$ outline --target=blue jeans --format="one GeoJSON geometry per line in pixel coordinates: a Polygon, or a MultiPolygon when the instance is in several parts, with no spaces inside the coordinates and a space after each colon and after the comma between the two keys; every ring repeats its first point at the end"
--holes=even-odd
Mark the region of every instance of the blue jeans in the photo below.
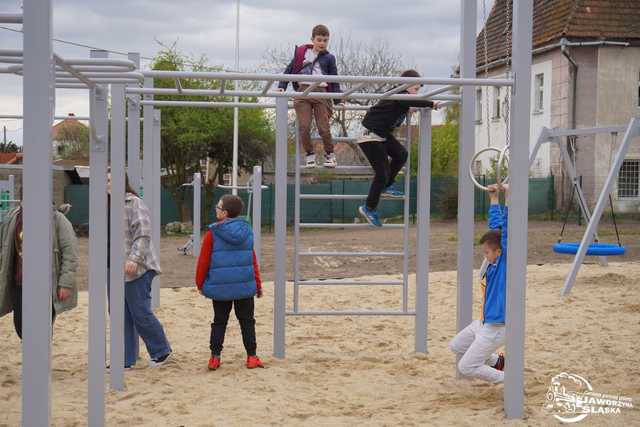
{"type": "Polygon", "coordinates": [[[137,335],[141,337],[144,342],[151,359],[155,360],[171,353],[171,348],[161,325],[151,308],[151,284],[157,272],[150,270],[137,279],[129,282],[125,282],[125,316],[124,323],[125,329],[124,333],[125,345],[125,366],[133,366],[137,359],[137,335]]]}

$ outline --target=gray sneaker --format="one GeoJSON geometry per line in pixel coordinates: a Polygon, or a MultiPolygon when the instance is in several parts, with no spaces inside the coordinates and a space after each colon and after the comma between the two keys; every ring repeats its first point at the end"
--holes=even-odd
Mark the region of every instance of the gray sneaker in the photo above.
{"type": "Polygon", "coordinates": [[[170,356],[173,354],[171,352],[157,359],[153,359],[149,361],[149,367],[154,368],[158,368],[164,365],[170,360],[170,356]]]}
{"type": "Polygon", "coordinates": [[[315,154],[307,154],[305,158],[305,167],[309,168],[313,168],[316,167],[316,161],[315,154]]]}
{"type": "Polygon", "coordinates": [[[326,168],[336,168],[337,166],[337,161],[335,153],[325,153],[324,158],[324,162],[323,166],[326,168]]]}

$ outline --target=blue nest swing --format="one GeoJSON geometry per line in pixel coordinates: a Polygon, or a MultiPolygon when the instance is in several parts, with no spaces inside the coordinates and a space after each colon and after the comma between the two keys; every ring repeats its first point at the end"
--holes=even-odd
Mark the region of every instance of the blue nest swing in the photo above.
{"type": "MultiPolygon", "coordinates": [[[[627,252],[625,247],[617,244],[607,243],[591,243],[587,250],[586,255],[591,256],[614,256],[623,255],[627,252]]],[[[553,251],[562,254],[577,254],[581,242],[560,242],[553,245],[553,251]]]]}
{"type": "MultiPolygon", "coordinates": [[[[595,242],[589,245],[586,254],[588,256],[620,256],[626,254],[626,248],[622,245],[617,225],[613,203],[611,195],[609,193],[609,201],[612,214],[613,224],[617,239],[617,243],[605,243],[595,242]]],[[[573,197],[576,191],[575,184],[574,187],[564,220],[561,232],[557,243],[553,245],[553,252],[561,254],[577,254],[580,246],[580,242],[562,242],[562,239],[572,205],[573,201],[573,197]]]]}

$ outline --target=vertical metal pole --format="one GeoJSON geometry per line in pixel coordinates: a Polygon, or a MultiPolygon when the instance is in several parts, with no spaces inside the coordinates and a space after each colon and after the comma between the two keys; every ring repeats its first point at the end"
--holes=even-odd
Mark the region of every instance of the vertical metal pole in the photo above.
{"type": "MultiPolygon", "coordinates": [[[[107,192],[106,182],[108,155],[108,112],[107,108],[108,88],[104,86],[96,86],[91,90],[90,111],[91,122],[90,143],[90,188],[89,209],[90,213],[89,226],[89,335],[88,390],[89,397],[88,408],[88,423],[91,427],[104,425],[105,413],[105,363],[106,341],[106,321],[105,317],[107,272],[106,264],[107,252],[107,192]]],[[[91,58],[107,58],[109,54],[105,51],[91,50],[91,58]]]]}
{"type": "Polygon", "coordinates": [[[275,163],[276,167],[275,182],[275,246],[274,250],[275,258],[274,311],[274,356],[278,358],[284,358],[285,354],[286,293],[286,255],[287,211],[287,136],[288,106],[287,97],[276,98],[276,146],[275,163]]]}
{"type": "MultiPolygon", "coordinates": [[[[151,179],[153,167],[152,158],[153,132],[153,106],[147,105],[142,106],[143,116],[143,150],[142,173],[142,196],[150,210],[152,208],[150,201],[153,196],[151,189],[152,184],[151,179]]],[[[144,88],[153,88],[154,86],[153,78],[145,77],[144,82],[144,88]]],[[[144,95],[143,100],[153,100],[153,95],[144,95]]]]}
{"type": "Polygon", "coordinates": [[[615,157],[614,163],[607,176],[603,188],[600,193],[595,207],[588,224],[573,262],[570,272],[567,277],[561,294],[565,296],[570,292],[574,284],[579,270],[584,260],[588,247],[592,241],[595,232],[607,203],[609,195],[613,189],[614,183],[618,176],[620,168],[628,151],[633,139],[640,134],[640,118],[632,118],[628,128],[625,133],[623,141],[615,157]]]}
{"type": "MultiPolygon", "coordinates": [[[[152,176],[153,168],[152,157],[153,135],[153,106],[146,105],[142,107],[143,118],[142,153],[142,182],[140,195],[144,200],[148,208],[152,210],[152,199],[153,195],[152,186],[152,176]]],[[[143,84],[145,88],[154,88],[154,78],[145,77],[143,84]]],[[[143,95],[143,100],[153,100],[153,95],[143,95]]],[[[139,340],[136,338],[136,354],[139,354],[139,340]]]]}
{"type": "Polygon", "coordinates": [[[505,368],[504,407],[507,418],[522,418],[524,410],[524,349],[526,306],[525,302],[527,278],[528,198],[528,166],[530,139],[530,119],[533,0],[522,0],[514,2],[512,35],[513,45],[513,59],[514,83],[510,116],[512,141],[510,149],[511,165],[508,229],[506,309],[506,351],[510,359],[505,368]]]}
{"type": "Polygon", "coordinates": [[[429,255],[430,221],[431,160],[431,119],[431,109],[420,109],[420,146],[418,158],[417,214],[416,284],[415,351],[421,353],[427,353],[428,293],[429,255]]]}
{"type": "Polygon", "coordinates": [[[202,183],[201,173],[194,173],[192,188],[193,188],[193,253],[196,258],[200,255],[201,242],[201,181],[202,183]]]}
{"type": "MultiPolygon", "coordinates": [[[[158,108],[153,110],[153,140],[151,149],[152,157],[151,161],[152,163],[152,184],[150,190],[153,194],[150,202],[148,206],[151,212],[152,228],[152,240],[154,248],[159,256],[161,247],[161,112],[158,108]]],[[[152,287],[152,307],[155,309],[160,307],[160,298],[161,276],[154,276],[152,287]]]]}
{"type": "Polygon", "coordinates": [[[9,198],[12,200],[16,200],[15,189],[15,175],[9,175],[8,177],[9,191],[9,198]]]}
{"type": "Polygon", "coordinates": [[[123,85],[111,85],[111,172],[110,223],[110,266],[109,270],[110,284],[109,304],[110,326],[110,344],[109,348],[110,362],[110,384],[112,389],[124,391],[124,272],[123,268],[125,259],[124,248],[124,232],[125,158],[125,90],[123,85]]]}
{"type": "Polygon", "coordinates": [[[254,239],[254,249],[258,263],[260,266],[261,258],[261,222],[262,200],[262,170],[261,166],[254,166],[253,171],[253,209],[252,216],[254,239]]]}
{"type": "Polygon", "coordinates": [[[293,294],[293,311],[298,313],[299,307],[299,288],[298,283],[299,281],[300,259],[298,255],[299,249],[300,227],[299,229],[301,204],[300,201],[300,149],[299,145],[300,141],[299,134],[299,124],[296,118],[295,127],[295,172],[294,195],[294,248],[293,269],[294,273],[293,294]]]}
{"type": "Polygon", "coordinates": [[[402,309],[404,313],[408,311],[409,276],[409,226],[410,204],[411,163],[411,139],[412,135],[410,114],[407,118],[406,142],[405,147],[408,153],[407,161],[404,168],[404,187],[403,224],[404,222],[403,231],[403,280],[402,303],[402,309]]]}
{"type": "MultiPolygon", "coordinates": [[[[459,140],[458,195],[458,216],[457,291],[456,331],[460,331],[472,322],[473,283],[473,266],[474,256],[473,249],[474,227],[474,186],[468,175],[468,167],[475,150],[475,101],[476,91],[474,86],[462,86],[461,91],[459,140]]],[[[477,1],[461,0],[461,24],[460,75],[464,78],[476,78],[476,35],[477,1]]]]}
{"type": "MultiPolygon", "coordinates": [[[[142,173],[141,169],[140,146],[140,95],[131,94],[127,96],[128,111],[127,134],[127,148],[128,152],[127,159],[127,171],[130,181],[130,183],[134,190],[139,191],[141,186],[141,179],[142,173]]],[[[140,53],[128,53],[128,59],[136,63],[137,69],[140,68],[140,53]]]]}
{"type": "MultiPolygon", "coordinates": [[[[233,133],[233,147],[232,170],[232,194],[237,196],[238,192],[237,186],[238,184],[238,171],[239,149],[238,132],[239,134],[239,108],[235,107],[234,110],[233,133]]],[[[239,34],[240,16],[240,0],[236,0],[236,23],[235,68],[235,72],[239,72],[239,46],[240,38],[239,34]]],[[[239,84],[238,80],[234,80],[234,87],[237,92],[239,89],[239,84]]],[[[234,98],[234,102],[239,102],[239,97],[235,96],[234,98]]]]}
{"type": "Polygon", "coordinates": [[[49,426],[51,407],[51,350],[52,270],[52,189],[51,134],[52,119],[54,112],[52,102],[54,94],[52,46],[52,5],[50,0],[39,1],[26,1],[23,8],[24,18],[24,71],[23,94],[24,128],[23,211],[24,246],[23,265],[28,267],[26,260],[39,260],[37,268],[23,268],[23,298],[22,407],[22,422],[24,426],[49,426]]]}

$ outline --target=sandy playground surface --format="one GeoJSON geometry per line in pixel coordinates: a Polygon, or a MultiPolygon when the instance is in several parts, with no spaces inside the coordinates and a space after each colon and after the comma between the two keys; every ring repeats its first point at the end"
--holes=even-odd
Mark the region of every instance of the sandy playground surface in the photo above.
{"type": "MultiPolygon", "coordinates": [[[[360,425],[523,425],[542,426],[560,424],[542,409],[551,377],[565,371],[585,377],[597,392],[632,397],[636,407],[615,416],[590,416],[578,425],[640,425],[640,283],[640,262],[613,263],[607,268],[585,265],[571,297],[563,298],[558,295],[569,264],[530,266],[527,298],[526,381],[526,420],[505,422],[502,409],[502,387],[454,378],[453,358],[446,345],[455,332],[455,272],[431,272],[429,295],[429,353],[426,357],[413,354],[413,318],[392,317],[346,318],[290,318],[287,322],[287,356],[284,361],[272,358],[272,283],[265,283],[266,296],[256,304],[258,349],[268,369],[250,371],[243,367],[244,355],[237,322],[233,318],[228,330],[222,368],[215,372],[207,372],[209,326],[212,316],[211,305],[192,288],[162,289],[162,307],[157,311],[175,351],[173,362],[158,370],[145,367],[147,354],[135,369],[126,373],[126,391],[107,393],[107,425],[145,426],[360,425]]],[[[52,422],[54,426],[86,426],[87,396],[87,293],[81,292],[79,308],[61,317],[56,324],[53,348],[52,422]]],[[[13,331],[10,315],[0,319],[0,426],[18,426],[20,418],[20,344],[13,331]]],[[[397,308],[400,303],[400,288],[340,288],[332,290],[318,287],[302,289],[302,309],[397,308]]]]}

